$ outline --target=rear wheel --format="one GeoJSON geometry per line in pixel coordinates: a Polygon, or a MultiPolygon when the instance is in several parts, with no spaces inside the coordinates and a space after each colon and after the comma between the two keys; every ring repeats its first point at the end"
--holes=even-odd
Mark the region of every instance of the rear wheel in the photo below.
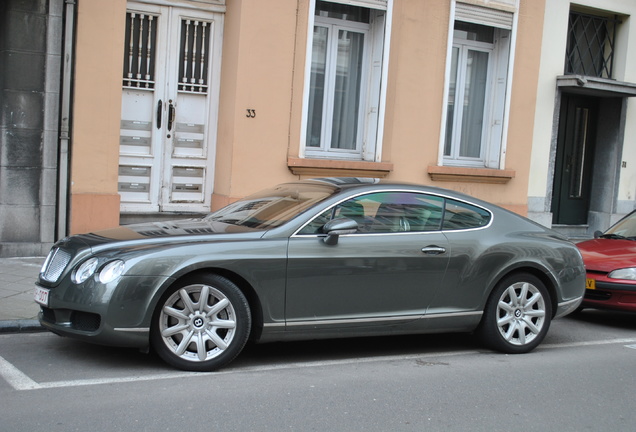
{"type": "Polygon", "coordinates": [[[241,352],[248,338],[251,326],[251,319],[249,305],[244,295],[236,285],[226,278],[216,275],[200,275],[183,281],[167,291],[161,299],[153,316],[151,332],[151,342],[158,355],[169,364],[180,369],[194,371],[211,371],[227,365],[241,352]]]}
{"type": "Polygon", "coordinates": [[[478,329],[478,333],[484,343],[490,348],[507,353],[528,353],[541,343],[547,333],[551,322],[552,310],[549,294],[544,284],[536,277],[527,273],[516,273],[506,277],[495,287],[487,303],[481,323],[478,329]]]}

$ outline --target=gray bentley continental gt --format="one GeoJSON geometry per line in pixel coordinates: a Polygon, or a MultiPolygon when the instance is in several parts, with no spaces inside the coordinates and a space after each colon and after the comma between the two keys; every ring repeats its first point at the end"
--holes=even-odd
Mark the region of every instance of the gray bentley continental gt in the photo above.
{"type": "Polygon", "coordinates": [[[533,350],[544,338],[553,319],[577,309],[585,291],[585,270],[579,250],[562,236],[506,210],[471,197],[443,189],[365,179],[331,178],[289,182],[253,195],[199,219],[133,225],[65,238],[54,245],[46,260],[35,287],[35,299],[41,306],[40,323],[54,333],[106,345],[154,349],[163,360],[179,369],[208,372],[229,364],[241,351],[248,340],[262,342],[307,339],[442,332],[474,332],[487,347],[507,353],[524,353],[533,350]]]}

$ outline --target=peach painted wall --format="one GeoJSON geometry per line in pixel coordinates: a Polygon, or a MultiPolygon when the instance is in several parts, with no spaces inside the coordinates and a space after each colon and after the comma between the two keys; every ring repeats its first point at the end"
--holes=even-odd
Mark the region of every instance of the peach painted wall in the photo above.
{"type": "Polygon", "coordinates": [[[514,178],[504,184],[452,181],[434,181],[427,175],[427,167],[438,163],[442,113],[445,65],[448,44],[447,40],[451,6],[449,0],[426,1],[408,0],[395,2],[391,51],[383,159],[393,162],[395,169],[389,178],[419,182],[461,191],[498,204],[522,214],[527,213],[527,183],[530,159],[540,51],[540,43],[535,36],[542,33],[544,1],[521,1],[518,24],[507,146],[504,169],[514,171],[514,178]]]}
{"type": "MultiPolygon", "coordinates": [[[[394,0],[382,162],[392,162],[394,169],[386,178],[431,184],[462,191],[497,203],[523,214],[527,212],[527,188],[540,48],[535,35],[542,33],[544,1],[522,1],[520,9],[505,169],[514,172],[514,177],[506,184],[463,182],[433,181],[426,171],[429,165],[437,165],[439,149],[448,30],[451,7],[451,0],[394,0]]],[[[262,2],[238,0],[228,3],[225,23],[220,121],[213,207],[218,207],[266,185],[297,178],[286,168],[286,158],[298,156],[301,130],[309,0],[299,0],[293,7],[285,0],[262,2]],[[246,109],[256,109],[256,117],[252,119],[245,117],[246,109]]]]}
{"type": "Polygon", "coordinates": [[[124,41],[126,0],[83,0],[78,2],[75,62],[75,70],[71,151],[72,155],[71,169],[70,226],[71,233],[83,232],[117,225],[119,221],[119,196],[117,192],[118,176],[119,138],[121,107],[121,76],[123,65],[122,49],[124,41]]]}
{"type": "MultiPolygon", "coordinates": [[[[219,122],[212,208],[217,208],[266,186],[299,178],[288,167],[288,158],[299,156],[310,0],[227,1],[224,22],[219,122]],[[246,117],[247,109],[255,111],[255,118],[246,117]]],[[[390,58],[388,74],[382,162],[393,167],[387,178],[434,185],[462,191],[507,207],[522,214],[526,213],[529,169],[537,86],[540,46],[537,36],[542,34],[544,0],[521,0],[517,38],[505,169],[515,174],[506,184],[435,181],[428,175],[428,167],[437,165],[440,137],[444,82],[451,0],[394,0],[390,58]]],[[[117,188],[121,94],[122,48],[124,41],[126,0],[82,0],[78,5],[78,18],[73,129],[73,150],[71,198],[71,228],[74,233],[117,225],[119,218],[119,199],[117,188]]],[[[475,0],[470,3],[492,3],[475,0]]]]}
{"type": "Polygon", "coordinates": [[[294,61],[296,22],[296,3],[283,0],[258,1],[244,0],[233,0],[227,2],[224,36],[219,126],[213,209],[267,186],[293,179],[286,165],[289,141],[290,105],[293,92],[302,90],[293,87],[294,61]],[[247,117],[247,109],[254,110],[255,117],[247,117]]]}

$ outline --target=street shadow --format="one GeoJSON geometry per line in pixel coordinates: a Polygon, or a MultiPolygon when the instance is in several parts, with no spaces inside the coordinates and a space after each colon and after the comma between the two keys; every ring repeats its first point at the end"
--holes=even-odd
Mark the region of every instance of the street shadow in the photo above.
{"type": "Polygon", "coordinates": [[[478,345],[473,335],[466,333],[439,334],[369,337],[365,337],[285,342],[275,342],[260,344],[248,344],[239,357],[231,364],[234,367],[280,364],[322,362],[331,361],[343,361],[391,356],[425,355],[431,353],[464,351],[477,349],[478,345]]]}
{"type": "Polygon", "coordinates": [[[636,330],[636,312],[630,312],[605,310],[586,308],[570,315],[565,318],[589,324],[620,329],[631,330],[636,330]]]}
{"type": "MultiPolygon", "coordinates": [[[[468,333],[443,333],[437,334],[349,338],[265,343],[261,344],[249,343],[235,360],[223,370],[236,370],[264,367],[284,367],[291,364],[298,365],[334,361],[351,361],[384,357],[395,357],[436,353],[451,354],[455,352],[470,351],[480,348],[474,336],[468,333]]],[[[51,335],[40,347],[52,364],[65,364],[64,372],[57,376],[56,380],[93,378],[95,371],[99,371],[100,377],[108,378],[133,373],[167,373],[179,371],[164,363],[151,349],[147,354],[136,349],[97,345],[79,340],[51,335]]],[[[42,375],[44,381],[49,380],[42,375]]]]}
{"type": "Polygon", "coordinates": [[[133,371],[139,369],[147,370],[154,369],[162,371],[173,370],[169,367],[151,351],[146,353],[134,348],[127,348],[99,345],[76,339],[57,336],[43,346],[49,359],[69,365],[77,365],[80,369],[86,367],[115,372],[119,370],[133,371]]]}

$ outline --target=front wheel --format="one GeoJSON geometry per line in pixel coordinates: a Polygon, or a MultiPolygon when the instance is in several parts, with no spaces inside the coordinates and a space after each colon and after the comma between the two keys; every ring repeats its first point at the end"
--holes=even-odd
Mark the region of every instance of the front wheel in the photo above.
{"type": "Polygon", "coordinates": [[[153,317],[151,331],[151,343],[158,355],[169,364],[180,369],[192,371],[211,371],[227,365],[241,352],[248,338],[251,326],[250,310],[246,298],[237,286],[229,280],[221,276],[208,274],[188,278],[167,291],[160,300],[153,317]]]}
{"type": "Polygon", "coordinates": [[[487,302],[481,324],[478,329],[478,334],[484,343],[490,348],[507,353],[513,354],[530,352],[540,344],[546,335],[550,325],[552,314],[552,308],[548,292],[544,284],[536,277],[527,273],[518,273],[506,277],[496,286],[487,302]]]}

